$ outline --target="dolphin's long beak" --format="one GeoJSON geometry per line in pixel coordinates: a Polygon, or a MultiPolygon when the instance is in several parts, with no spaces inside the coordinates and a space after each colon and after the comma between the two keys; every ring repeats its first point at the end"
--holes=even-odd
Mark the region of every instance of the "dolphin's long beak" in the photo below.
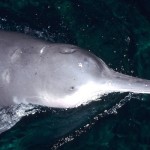
{"type": "Polygon", "coordinates": [[[131,77],[133,76],[126,75],[116,72],[112,70],[111,82],[112,88],[115,90],[113,91],[120,92],[126,92],[141,93],[145,93],[150,94],[150,80],[141,79],[136,77],[131,77]]]}

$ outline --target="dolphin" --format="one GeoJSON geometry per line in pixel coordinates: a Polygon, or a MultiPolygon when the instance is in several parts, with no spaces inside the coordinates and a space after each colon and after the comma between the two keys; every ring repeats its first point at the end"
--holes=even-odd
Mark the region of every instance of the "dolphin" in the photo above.
{"type": "Polygon", "coordinates": [[[133,77],[116,72],[108,67],[104,62],[104,61],[87,50],[85,50],[74,45],[66,44],[55,44],[32,37],[21,33],[11,32],[1,30],[0,33],[0,105],[1,107],[13,105],[22,103],[27,104],[34,104],[51,107],[64,108],[71,108],[86,104],[101,97],[102,95],[113,92],[123,92],[146,93],[150,93],[150,81],[133,77]]]}

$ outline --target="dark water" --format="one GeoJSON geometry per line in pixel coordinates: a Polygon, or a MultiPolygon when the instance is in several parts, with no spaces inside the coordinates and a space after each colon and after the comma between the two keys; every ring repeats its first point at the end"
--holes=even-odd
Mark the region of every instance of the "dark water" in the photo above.
{"type": "MultiPolygon", "coordinates": [[[[75,0],[71,1],[67,0],[10,0],[2,0],[0,3],[0,27],[1,29],[21,32],[42,38],[51,42],[71,43],[90,50],[105,61],[113,69],[123,73],[143,78],[150,79],[150,4],[149,0],[102,0],[75,0]]],[[[13,127],[0,135],[0,150],[37,150],[60,149],[66,150],[70,149],[79,150],[83,149],[92,150],[150,150],[150,97],[147,95],[134,95],[127,93],[121,94],[117,93],[104,96],[101,101],[93,102],[87,105],[74,109],[70,109],[66,110],[62,109],[46,108],[35,106],[30,106],[30,109],[25,109],[28,107],[23,105],[13,108],[0,108],[1,121],[0,128],[8,128],[14,125],[13,127]]]]}

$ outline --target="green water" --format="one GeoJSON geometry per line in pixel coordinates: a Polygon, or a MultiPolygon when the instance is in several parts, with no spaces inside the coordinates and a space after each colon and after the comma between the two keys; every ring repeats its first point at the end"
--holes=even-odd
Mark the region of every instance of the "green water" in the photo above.
{"type": "MultiPolygon", "coordinates": [[[[53,42],[69,43],[77,45],[83,48],[89,49],[95,54],[103,59],[107,65],[116,70],[123,73],[147,79],[150,79],[150,0],[94,0],[96,1],[88,0],[31,0],[2,0],[0,3],[0,29],[22,32],[53,42]]],[[[105,110],[108,110],[121,100],[125,99],[128,93],[121,95],[117,93],[106,96],[103,102],[94,102],[86,106],[81,106],[80,108],[68,110],[64,110],[44,108],[38,108],[39,111],[32,115],[23,117],[14,127],[0,135],[0,150],[46,150],[56,148],[66,150],[79,150],[83,149],[90,150],[150,150],[150,97],[147,95],[138,95],[130,97],[120,109],[117,109],[117,115],[115,111],[107,114],[105,110]]]]}

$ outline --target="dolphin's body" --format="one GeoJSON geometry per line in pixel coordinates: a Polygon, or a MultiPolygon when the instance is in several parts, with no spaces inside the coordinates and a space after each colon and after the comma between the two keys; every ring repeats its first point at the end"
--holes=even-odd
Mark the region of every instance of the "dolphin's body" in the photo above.
{"type": "Polygon", "coordinates": [[[29,36],[17,33],[11,32],[0,31],[0,107],[21,103],[29,103],[47,106],[51,107],[70,108],[78,106],[89,102],[96,99],[105,93],[114,92],[129,92],[127,91],[138,93],[150,93],[150,81],[136,78],[121,74],[109,69],[105,63],[101,59],[87,51],[73,45],[63,44],[51,44],[47,42],[33,38],[29,36]]]}

